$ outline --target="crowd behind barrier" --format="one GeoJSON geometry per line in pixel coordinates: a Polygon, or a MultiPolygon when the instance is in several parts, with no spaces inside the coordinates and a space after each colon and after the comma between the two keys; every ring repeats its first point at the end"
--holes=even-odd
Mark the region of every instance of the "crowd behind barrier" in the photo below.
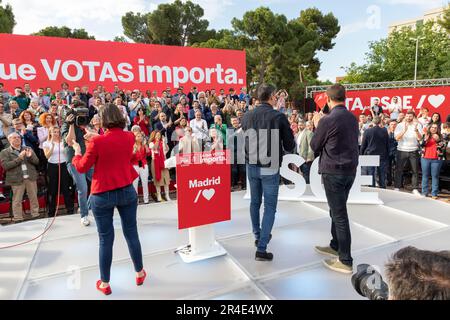
{"type": "MultiPolygon", "coordinates": [[[[77,172],[71,163],[74,153],[70,142],[75,139],[84,154],[89,140],[105,133],[98,116],[99,108],[106,104],[114,104],[120,109],[127,124],[126,130],[132,131],[136,137],[132,163],[139,176],[133,184],[137,191],[141,185],[144,203],[150,202],[150,193],[154,192],[156,201],[170,201],[170,187],[175,183],[176,177],[175,169],[167,169],[164,164],[167,159],[179,153],[220,150],[230,148],[235,159],[232,164],[232,190],[246,189],[246,165],[236,160],[240,151],[237,143],[229,143],[241,133],[241,121],[244,114],[258,105],[259,101],[250,94],[245,87],[238,91],[218,89],[200,91],[193,86],[187,94],[182,87],[174,89],[169,87],[161,92],[154,91],[124,90],[115,85],[113,92],[107,92],[101,84],[91,91],[87,86],[70,88],[66,82],[55,92],[50,88],[32,88],[26,82],[23,87],[7,88],[0,82],[0,204],[7,204],[0,214],[10,210],[15,222],[23,221],[26,216],[23,211],[29,206],[32,218],[40,217],[39,207],[44,207],[46,211],[42,216],[54,216],[57,209],[58,189],[63,196],[65,209],[68,214],[75,213],[77,204],[80,212],[82,224],[89,225],[88,212],[88,199],[92,170],[84,174],[77,172]],[[23,200],[25,189],[29,202],[25,207],[23,200]]],[[[426,108],[422,108],[419,113],[403,110],[398,98],[393,98],[387,110],[383,110],[378,100],[365,108],[359,119],[360,137],[359,141],[361,155],[380,155],[380,167],[363,167],[363,173],[374,176],[372,186],[384,188],[393,185],[396,189],[405,188],[410,184],[414,194],[428,196],[430,189],[432,198],[437,199],[443,183],[448,183],[450,124],[450,115],[430,114],[426,108]],[[428,183],[431,176],[431,189],[428,183]]],[[[306,162],[298,170],[309,184],[309,172],[315,156],[310,143],[320,119],[328,113],[327,105],[318,112],[302,114],[294,107],[285,89],[277,92],[276,109],[284,114],[288,119],[296,141],[296,151],[306,162]]]]}

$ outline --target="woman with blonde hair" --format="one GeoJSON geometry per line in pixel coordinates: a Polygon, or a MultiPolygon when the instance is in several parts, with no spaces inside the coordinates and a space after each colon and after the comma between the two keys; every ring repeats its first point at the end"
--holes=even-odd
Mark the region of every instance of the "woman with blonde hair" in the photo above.
{"type": "Polygon", "coordinates": [[[143,190],[144,203],[147,204],[149,203],[148,178],[149,172],[147,162],[147,156],[151,153],[148,147],[143,133],[138,131],[135,135],[135,143],[133,149],[132,164],[139,176],[132,182],[137,194],[138,192],[138,187],[139,180],[140,178],[143,190]]]}
{"type": "Polygon", "coordinates": [[[156,130],[151,133],[149,147],[150,147],[152,159],[151,164],[151,171],[154,185],[155,185],[157,197],[157,201],[160,202],[162,201],[161,196],[161,186],[165,187],[164,188],[165,198],[167,201],[171,201],[169,194],[170,177],[169,172],[164,163],[166,159],[166,155],[169,150],[168,144],[164,141],[160,131],[156,130]]]}
{"type": "Polygon", "coordinates": [[[48,128],[47,140],[42,145],[44,153],[48,163],[47,164],[48,190],[47,188],[48,214],[49,217],[55,216],[58,209],[56,206],[59,195],[58,192],[58,187],[63,196],[67,214],[74,214],[74,202],[70,190],[70,178],[67,170],[66,159],[63,142],[61,136],[60,127],[53,126],[48,128]]]}
{"type": "Polygon", "coordinates": [[[39,168],[40,166],[41,171],[45,171],[47,167],[47,159],[44,153],[43,148],[43,144],[48,140],[49,132],[49,128],[50,128],[56,125],[56,120],[50,113],[44,112],[39,117],[39,122],[40,126],[37,129],[37,134],[39,141],[39,151],[37,155],[40,161],[39,168]]]}

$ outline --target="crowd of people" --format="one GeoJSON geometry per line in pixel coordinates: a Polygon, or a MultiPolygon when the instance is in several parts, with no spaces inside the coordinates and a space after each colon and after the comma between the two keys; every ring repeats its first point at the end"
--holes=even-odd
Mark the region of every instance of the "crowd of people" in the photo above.
{"type": "MultiPolygon", "coordinates": [[[[170,201],[170,184],[176,177],[174,171],[166,168],[165,160],[178,153],[219,150],[227,148],[233,132],[239,132],[244,114],[258,106],[260,102],[242,87],[238,92],[233,89],[208,90],[200,91],[194,86],[186,93],[183,87],[175,89],[167,88],[161,92],[155,91],[123,90],[117,86],[109,93],[101,84],[90,91],[87,86],[70,88],[66,82],[54,93],[51,88],[32,88],[27,83],[22,87],[16,87],[10,94],[0,82],[0,140],[1,180],[12,189],[12,211],[15,222],[24,220],[22,201],[25,189],[29,198],[32,216],[39,216],[38,181],[41,176],[47,193],[47,210],[50,217],[57,212],[58,191],[63,195],[66,211],[72,214],[75,210],[73,191],[77,192],[82,224],[89,225],[89,207],[87,202],[92,172],[79,173],[72,164],[74,153],[71,141],[76,140],[84,154],[89,140],[104,133],[98,114],[101,106],[112,103],[118,107],[126,121],[126,130],[132,131],[135,135],[132,164],[139,176],[133,183],[136,192],[141,184],[144,204],[149,202],[149,180],[156,188],[156,201],[170,201]],[[85,123],[76,123],[80,114],[86,117],[85,123]]],[[[418,116],[412,111],[405,112],[395,97],[387,110],[383,110],[378,100],[359,117],[361,154],[380,155],[380,167],[364,168],[366,174],[373,175],[373,186],[385,187],[394,183],[395,188],[405,187],[404,169],[408,162],[411,168],[413,192],[419,194],[418,175],[420,162],[422,169],[422,196],[429,193],[428,181],[430,175],[432,179],[431,196],[437,198],[439,191],[439,175],[441,166],[446,157],[450,135],[449,120],[442,122],[438,112],[429,116],[427,108],[422,108],[418,116]]],[[[288,101],[289,95],[284,89],[276,93],[275,109],[285,114],[289,121],[296,143],[295,152],[304,158],[305,162],[299,169],[309,184],[309,171],[315,155],[311,147],[311,141],[320,119],[327,114],[327,105],[319,112],[302,114],[288,101]]],[[[232,166],[232,189],[237,190],[246,188],[246,165],[235,160],[232,166]]],[[[2,188],[0,198],[6,199],[5,192],[2,188]]]]}

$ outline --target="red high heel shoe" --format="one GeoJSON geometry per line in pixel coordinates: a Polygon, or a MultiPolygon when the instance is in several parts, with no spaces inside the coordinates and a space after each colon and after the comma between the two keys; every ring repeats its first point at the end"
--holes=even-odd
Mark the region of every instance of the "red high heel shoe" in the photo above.
{"type": "Polygon", "coordinates": [[[108,287],[103,288],[101,287],[100,286],[102,282],[101,280],[98,280],[96,284],[97,291],[98,290],[102,292],[102,293],[106,295],[110,295],[112,292],[111,288],[108,284],[108,287]]]}
{"type": "Polygon", "coordinates": [[[144,269],[142,270],[144,274],[142,277],[136,277],[136,284],[137,286],[141,286],[144,282],[147,275],[144,269]]]}

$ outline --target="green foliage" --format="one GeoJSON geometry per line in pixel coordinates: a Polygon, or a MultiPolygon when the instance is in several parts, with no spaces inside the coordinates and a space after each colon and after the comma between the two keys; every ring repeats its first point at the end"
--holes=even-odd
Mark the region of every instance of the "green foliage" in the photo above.
{"type": "Polygon", "coordinates": [[[309,8],[300,12],[300,16],[298,19],[304,26],[318,33],[319,37],[320,44],[319,50],[327,51],[333,48],[334,44],[332,41],[339,32],[341,27],[338,25],[338,21],[331,12],[323,16],[322,12],[316,8],[309,8]]]}
{"type": "Polygon", "coordinates": [[[315,81],[320,67],[320,62],[315,56],[318,50],[330,50],[334,45],[331,40],[336,36],[340,29],[336,18],[331,14],[323,15],[318,9],[310,9],[302,11],[298,18],[288,21],[285,16],[273,13],[269,8],[261,7],[253,11],[246,12],[241,20],[234,18],[232,22],[233,30],[220,30],[215,38],[202,43],[195,44],[195,46],[202,47],[246,50],[247,64],[247,83],[255,85],[264,82],[274,83],[277,87],[287,89],[293,96],[303,96],[305,85],[315,81]]]}
{"type": "Polygon", "coordinates": [[[414,30],[410,28],[404,28],[390,34],[388,38],[370,43],[370,50],[366,55],[366,64],[359,66],[353,63],[346,69],[347,73],[345,80],[346,83],[367,82],[379,82],[388,81],[409,80],[414,78],[415,61],[416,43],[415,38],[420,37],[419,41],[418,62],[418,70],[417,79],[426,79],[450,77],[450,38],[444,30],[437,28],[435,23],[430,21],[414,30]]]}
{"type": "Polygon", "coordinates": [[[54,37],[69,38],[82,39],[95,40],[95,36],[90,36],[85,29],[74,29],[72,30],[66,26],[61,27],[53,26],[49,26],[31,35],[44,36],[54,37]]]}
{"type": "Polygon", "coordinates": [[[443,27],[449,34],[450,32],[450,4],[449,4],[444,12],[443,18],[438,22],[442,28],[443,27]]]}
{"type": "Polygon", "coordinates": [[[211,38],[215,38],[216,34],[215,30],[208,30],[209,22],[201,17],[205,16],[202,7],[190,1],[184,2],[177,0],[172,3],[166,3],[158,5],[157,9],[151,12],[145,14],[129,12],[122,17],[122,24],[125,36],[136,42],[168,45],[189,46],[198,42],[204,42],[211,38]]]}
{"type": "Polygon", "coordinates": [[[129,38],[135,42],[140,43],[152,43],[153,39],[149,31],[148,21],[149,13],[143,14],[139,13],[135,14],[132,12],[127,12],[121,19],[123,30],[124,28],[124,35],[129,38]]]}
{"type": "Polygon", "coordinates": [[[128,43],[128,40],[123,36],[118,36],[114,37],[113,41],[115,42],[119,42],[128,43]]]}
{"type": "Polygon", "coordinates": [[[15,18],[13,13],[12,8],[9,4],[4,5],[6,6],[1,5],[2,1],[0,0],[0,33],[12,33],[14,28],[16,24],[15,18]]]}

